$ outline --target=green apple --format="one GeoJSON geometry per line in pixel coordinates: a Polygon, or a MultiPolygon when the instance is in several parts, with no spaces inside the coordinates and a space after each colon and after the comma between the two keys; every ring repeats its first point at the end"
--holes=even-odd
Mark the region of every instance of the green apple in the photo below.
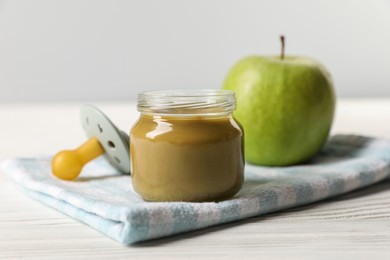
{"type": "Polygon", "coordinates": [[[326,141],[331,127],[335,110],[336,97],[330,75],[320,63],[308,57],[288,56],[284,57],[282,46],[282,56],[251,56],[243,59],[234,65],[224,81],[223,88],[232,90],[236,93],[237,107],[234,116],[243,125],[245,136],[245,158],[249,163],[272,166],[285,166],[304,162],[314,156],[321,148],[326,141]]]}

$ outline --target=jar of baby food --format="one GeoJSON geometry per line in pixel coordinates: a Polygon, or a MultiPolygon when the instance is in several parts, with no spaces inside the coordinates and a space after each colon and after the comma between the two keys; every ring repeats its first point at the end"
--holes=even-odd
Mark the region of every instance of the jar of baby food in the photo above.
{"type": "Polygon", "coordinates": [[[234,92],[226,90],[197,90],[191,91],[183,90],[173,91],[158,91],[142,93],[138,95],[138,110],[141,114],[139,119],[132,128],[130,134],[132,169],[132,182],[134,188],[146,201],[219,201],[233,196],[241,189],[244,179],[243,133],[240,126],[231,115],[235,107],[235,99],[234,92]]]}

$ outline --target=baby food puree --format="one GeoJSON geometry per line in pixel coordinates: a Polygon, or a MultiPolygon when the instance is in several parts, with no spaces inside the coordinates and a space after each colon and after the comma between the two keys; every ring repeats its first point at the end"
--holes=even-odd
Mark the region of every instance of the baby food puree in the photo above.
{"type": "Polygon", "coordinates": [[[239,191],[244,181],[243,131],[231,114],[235,108],[235,97],[233,92],[225,90],[199,90],[195,91],[160,91],[143,93],[138,96],[138,109],[141,113],[140,117],[131,130],[130,135],[133,187],[145,200],[152,201],[217,201],[231,197],[239,191]]]}

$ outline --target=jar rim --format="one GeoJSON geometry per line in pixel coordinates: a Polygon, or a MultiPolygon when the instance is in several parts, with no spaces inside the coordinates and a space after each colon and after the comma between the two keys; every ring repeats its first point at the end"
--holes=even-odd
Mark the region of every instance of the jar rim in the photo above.
{"type": "Polygon", "coordinates": [[[229,114],[233,112],[236,105],[236,101],[234,92],[230,90],[214,89],[202,89],[198,90],[170,90],[152,91],[140,93],[138,96],[137,108],[141,113],[181,115],[204,115],[229,114]]]}

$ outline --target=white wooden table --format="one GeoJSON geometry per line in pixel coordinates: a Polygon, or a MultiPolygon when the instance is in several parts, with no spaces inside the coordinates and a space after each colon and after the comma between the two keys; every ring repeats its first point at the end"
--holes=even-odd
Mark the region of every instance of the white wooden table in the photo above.
{"type": "MultiPolygon", "coordinates": [[[[17,190],[6,175],[0,169],[0,259],[25,258],[49,259],[81,257],[79,258],[149,258],[154,257],[165,258],[194,258],[198,257],[219,258],[260,258],[269,259],[273,258],[300,259],[306,258],[341,259],[390,259],[390,181],[386,182],[330,200],[307,206],[194,232],[126,247],[115,242],[89,227],[39,203],[25,196],[17,190]]],[[[74,148],[86,140],[79,121],[79,109],[82,103],[23,104],[0,104],[0,161],[13,157],[53,154],[64,148],[74,148]]],[[[333,132],[354,133],[390,138],[390,99],[373,99],[369,100],[339,100],[333,132]]],[[[127,132],[138,115],[133,102],[127,103],[94,103],[102,110],[123,130],[127,132]]]]}

